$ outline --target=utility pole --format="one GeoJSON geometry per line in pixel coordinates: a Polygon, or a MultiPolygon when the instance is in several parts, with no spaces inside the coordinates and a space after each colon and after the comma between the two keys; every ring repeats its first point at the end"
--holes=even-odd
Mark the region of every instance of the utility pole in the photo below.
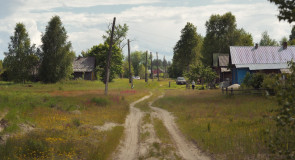
{"type": "Polygon", "coordinates": [[[165,80],[166,76],[166,69],[167,63],[165,57],[165,55],[163,60],[164,70],[164,76],[163,76],[165,80]]]}
{"type": "Polygon", "coordinates": [[[158,56],[158,52],[156,52],[157,60],[157,72],[158,82],[159,80],[159,63],[158,56]]]}
{"type": "Polygon", "coordinates": [[[108,95],[108,85],[110,73],[110,65],[112,53],[113,37],[115,25],[116,17],[114,17],[112,27],[111,37],[110,39],[109,50],[107,62],[106,71],[105,86],[105,95],[108,95]]]}
{"type": "Polygon", "coordinates": [[[152,58],[153,60],[152,56],[152,52],[150,52],[151,60],[151,78],[153,82],[153,61],[152,58]]]}
{"type": "Polygon", "coordinates": [[[133,80],[131,70],[131,65],[130,52],[130,42],[128,38],[128,56],[129,70],[129,82],[131,85],[131,90],[133,86],[133,80]]]}
{"type": "Polygon", "coordinates": [[[148,82],[148,76],[147,69],[148,65],[147,61],[148,57],[147,59],[148,55],[147,57],[148,53],[148,51],[146,51],[146,59],[145,72],[145,82],[148,82]]]}

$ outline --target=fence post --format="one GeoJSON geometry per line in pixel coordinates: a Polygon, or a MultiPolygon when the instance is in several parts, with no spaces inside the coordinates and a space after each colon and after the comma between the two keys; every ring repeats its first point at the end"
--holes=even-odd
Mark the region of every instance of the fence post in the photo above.
{"type": "Polygon", "coordinates": [[[233,95],[233,88],[231,88],[231,95],[233,95]]]}

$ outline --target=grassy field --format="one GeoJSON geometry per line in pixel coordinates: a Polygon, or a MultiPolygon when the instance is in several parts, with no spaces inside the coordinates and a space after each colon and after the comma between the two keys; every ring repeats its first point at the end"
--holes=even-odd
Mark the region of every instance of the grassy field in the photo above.
{"type": "MultiPolygon", "coordinates": [[[[151,111],[146,103],[155,99],[163,93],[167,94],[164,98],[157,100],[153,106],[160,107],[172,112],[177,118],[177,124],[185,136],[196,143],[204,151],[212,155],[217,159],[235,160],[244,159],[267,159],[267,150],[266,146],[267,136],[263,133],[274,126],[274,122],[269,119],[271,109],[277,109],[277,102],[270,97],[250,96],[237,96],[229,97],[222,95],[220,90],[185,90],[185,86],[176,85],[174,80],[151,81],[147,83],[142,80],[134,80],[134,89],[130,86],[127,79],[117,79],[109,84],[110,90],[108,96],[104,96],[104,84],[98,81],[66,81],[53,84],[30,83],[26,84],[17,84],[6,82],[0,82],[0,116],[7,112],[4,119],[7,126],[0,134],[2,138],[9,137],[4,145],[0,143],[0,159],[107,159],[116,148],[123,136],[124,129],[122,125],[129,111],[129,103],[153,92],[153,96],[135,106],[147,113],[151,111]],[[113,129],[104,131],[98,130],[95,126],[101,126],[107,123],[114,123],[119,125],[113,129]]],[[[160,146],[161,155],[165,157],[172,143],[162,122],[158,119],[154,119],[152,123],[158,136],[163,144],[154,144],[155,149],[160,146]]],[[[145,117],[144,121],[148,121],[151,117],[145,117]]]]}
{"type": "Polygon", "coordinates": [[[227,97],[221,94],[220,90],[191,91],[177,90],[177,92],[172,90],[167,92],[165,97],[155,102],[154,106],[160,107],[172,112],[177,118],[177,123],[181,130],[189,139],[193,141],[204,151],[212,155],[217,159],[233,160],[246,159],[268,159],[267,154],[268,153],[266,141],[269,139],[265,132],[274,126],[274,122],[269,119],[270,111],[277,108],[277,102],[270,97],[250,96],[237,96],[227,97]]]}
{"type": "Polygon", "coordinates": [[[0,145],[0,155],[1,159],[97,159],[106,159],[115,149],[123,135],[123,127],[119,126],[107,131],[100,131],[94,128],[108,123],[123,124],[126,116],[129,111],[129,103],[142,97],[148,93],[147,88],[156,88],[158,82],[146,84],[143,80],[135,81],[135,88],[131,90],[127,79],[117,79],[114,83],[110,83],[110,92],[109,96],[104,96],[104,86],[101,82],[95,81],[67,81],[54,84],[42,84],[38,83],[24,84],[16,84],[4,82],[0,82],[0,113],[7,113],[4,119],[8,126],[0,134],[1,138],[9,136],[5,144],[0,145]]]}

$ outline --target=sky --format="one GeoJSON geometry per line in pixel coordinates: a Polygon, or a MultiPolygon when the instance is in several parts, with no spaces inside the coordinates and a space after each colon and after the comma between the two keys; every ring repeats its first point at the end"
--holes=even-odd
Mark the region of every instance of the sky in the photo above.
{"type": "MultiPolygon", "coordinates": [[[[277,7],[266,0],[0,0],[0,60],[5,58],[4,53],[8,51],[8,45],[10,42],[10,36],[14,35],[14,30],[16,23],[24,23],[29,34],[32,44],[41,45],[41,36],[51,18],[56,15],[60,16],[62,22],[68,34],[68,40],[72,42],[72,46],[77,56],[83,51],[90,49],[93,45],[97,45],[103,42],[102,36],[110,23],[112,23],[113,17],[116,17],[116,24],[122,24],[126,23],[129,27],[127,38],[131,40],[131,51],[146,51],[154,53],[158,52],[160,58],[166,57],[166,59],[171,60],[173,56],[173,48],[180,38],[181,32],[187,22],[193,23],[197,28],[197,32],[203,36],[207,35],[205,25],[212,14],[223,14],[230,11],[236,18],[238,28],[244,28],[247,32],[252,34],[254,43],[259,43],[262,32],[267,31],[270,37],[279,41],[285,36],[288,37],[291,32],[292,24],[277,19],[278,11],[277,7]]],[[[127,47],[124,48],[124,54],[127,55],[127,47]]]]}

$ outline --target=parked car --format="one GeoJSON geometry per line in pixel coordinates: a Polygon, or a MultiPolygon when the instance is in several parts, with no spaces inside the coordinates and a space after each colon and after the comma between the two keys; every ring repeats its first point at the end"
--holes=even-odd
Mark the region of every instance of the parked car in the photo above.
{"type": "Polygon", "coordinates": [[[177,77],[176,84],[179,85],[185,85],[186,83],[186,81],[184,77],[177,77]]]}
{"type": "Polygon", "coordinates": [[[138,79],[139,81],[140,77],[138,76],[134,76],[133,79],[138,79]]]}

